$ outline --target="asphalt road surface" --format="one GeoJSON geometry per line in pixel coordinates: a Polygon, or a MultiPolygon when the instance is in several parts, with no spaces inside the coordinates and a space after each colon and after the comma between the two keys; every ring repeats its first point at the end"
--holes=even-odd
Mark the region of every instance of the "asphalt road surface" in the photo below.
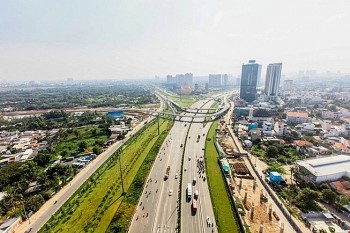
{"type": "MultiPolygon", "coordinates": [[[[210,197],[206,176],[204,160],[204,152],[206,136],[212,122],[206,124],[203,129],[203,123],[195,123],[195,121],[200,121],[204,119],[194,119],[194,122],[191,126],[188,135],[184,158],[184,168],[182,172],[183,176],[182,186],[181,207],[181,232],[189,233],[196,232],[214,232],[216,226],[213,209],[210,197]],[[196,212],[192,207],[196,190],[198,191],[199,195],[196,200],[197,204],[197,208],[196,212]],[[192,194],[191,198],[188,198],[187,191],[189,184],[192,189],[192,194]],[[207,221],[208,216],[210,220],[210,227],[207,221]],[[195,177],[196,182],[193,181],[195,177]]],[[[212,105],[213,101],[210,101],[201,108],[207,109],[212,105]]]]}
{"type": "MultiPolygon", "coordinates": [[[[203,124],[198,122],[204,119],[194,118],[197,123],[192,123],[191,128],[189,123],[181,122],[175,122],[160,150],[157,158],[153,166],[133,217],[129,230],[130,233],[147,232],[177,232],[178,209],[179,199],[182,198],[181,221],[182,232],[212,232],[215,227],[215,220],[207,183],[203,180],[202,176],[196,175],[199,170],[197,163],[196,154],[198,159],[204,154],[205,140],[206,134],[210,126],[209,122],[204,129],[203,124]],[[192,182],[194,176],[198,176],[197,183],[194,188],[199,189],[198,210],[196,215],[193,214],[191,208],[191,202],[185,202],[186,194],[187,184],[192,182]],[[183,175],[182,188],[182,196],[179,197],[180,176],[183,175]],[[214,228],[207,227],[207,216],[209,216],[214,228]],[[169,179],[164,179],[166,171],[168,166],[170,166],[169,179]],[[181,163],[184,154],[184,167],[187,171],[181,171],[181,163]],[[189,129],[189,137],[185,147],[186,135],[189,129]],[[197,137],[199,133],[201,135],[200,139],[197,143],[197,137]],[[189,155],[194,156],[188,160],[189,155]]],[[[208,108],[212,105],[213,101],[206,100],[195,103],[192,108],[208,108]]],[[[185,113],[181,116],[181,120],[191,120],[196,113],[185,113]]]]}

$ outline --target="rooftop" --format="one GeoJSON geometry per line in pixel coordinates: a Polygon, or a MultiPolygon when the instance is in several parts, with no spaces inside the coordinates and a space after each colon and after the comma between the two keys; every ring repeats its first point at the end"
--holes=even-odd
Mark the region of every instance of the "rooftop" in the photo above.
{"type": "Polygon", "coordinates": [[[256,109],[258,110],[254,110],[253,113],[253,117],[271,117],[271,114],[265,109],[256,109]]]}
{"type": "Polygon", "coordinates": [[[322,176],[331,175],[337,173],[346,172],[350,172],[350,156],[344,155],[338,155],[334,156],[319,158],[307,160],[301,160],[296,162],[298,165],[304,167],[315,176],[322,176]]]}
{"type": "Polygon", "coordinates": [[[287,112],[286,113],[287,117],[293,117],[306,118],[308,117],[308,113],[306,112],[299,112],[289,111],[287,112]]]}

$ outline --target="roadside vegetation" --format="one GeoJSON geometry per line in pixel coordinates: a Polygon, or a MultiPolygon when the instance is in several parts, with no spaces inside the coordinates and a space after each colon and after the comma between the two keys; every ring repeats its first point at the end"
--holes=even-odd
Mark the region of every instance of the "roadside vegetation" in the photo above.
{"type": "Polygon", "coordinates": [[[215,147],[214,142],[218,121],[215,121],[212,125],[207,136],[205,152],[206,165],[207,177],[211,199],[214,207],[214,212],[218,228],[219,233],[232,233],[239,232],[239,229],[237,221],[236,216],[229,200],[228,194],[225,187],[224,180],[218,161],[219,156],[215,147]]]}
{"type": "Polygon", "coordinates": [[[172,125],[168,121],[165,130],[163,130],[156,140],[143,162],[130,186],[123,200],[118,209],[114,215],[112,220],[106,232],[127,232],[130,223],[134,212],[136,208],[138,201],[141,196],[145,182],[160,149],[162,144],[166,137],[172,125]]]}
{"type": "Polygon", "coordinates": [[[251,151],[252,154],[255,155],[265,162],[270,165],[272,162],[276,162],[276,161],[282,164],[290,164],[302,158],[300,154],[296,152],[295,146],[282,144],[272,143],[267,142],[263,143],[264,142],[260,142],[252,146],[251,151]]]}
{"type": "MultiPolygon", "coordinates": [[[[133,209],[130,207],[136,202],[138,198],[133,199],[131,196],[138,190],[143,187],[144,178],[148,172],[152,162],[152,156],[163,136],[157,136],[157,124],[155,120],[148,126],[133,136],[127,143],[93,174],[44,226],[40,232],[106,232],[110,224],[114,222],[115,216],[125,216],[123,219],[127,218],[131,219],[133,209]],[[121,159],[126,196],[122,195],[118,155],[121,159]],[[124,212],[117,212],[125,198],[125,205],[122,205],[124,212]]],[[[165,135],[170,128],[172,123],[168,121],[160,120],[160,135],[165,135]]],[[[122,222],[122,226],[125,227],[125,222],[122,222]]],[[[118,222],[112,226],[118,226],[118,222]]]]}

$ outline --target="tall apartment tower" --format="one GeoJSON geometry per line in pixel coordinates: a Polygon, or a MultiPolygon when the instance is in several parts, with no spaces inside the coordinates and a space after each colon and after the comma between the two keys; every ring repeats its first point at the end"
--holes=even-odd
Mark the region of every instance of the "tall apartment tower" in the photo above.
{"type": "Polygon", "coordinates": [[[246,100],[244,101],[250,102],[254,101],[256,98],[257,91],[256,89],[259,76],[260,78],[261,72],[261,65],[256,63],[255,64],[255,60],[249,60],[249,64],[243,64],[242,67],[241,79],[240,94],[240,98],[246,100]]]}
{"type": "Polygon", "coordinates": [[[284,80],[283,89],[284,92],[289,92],[293,91],[293,80],[284,80]]]}
{"type": "Polygon", "coordinates": [[[274,64],[269,64],[267,68],[266,78],[265,85],[265,95],[267,96],[268,100],[275,101],[277,101],[278,97],[280,81],[281,77],[282,63],[272,63],[274,64]]]}

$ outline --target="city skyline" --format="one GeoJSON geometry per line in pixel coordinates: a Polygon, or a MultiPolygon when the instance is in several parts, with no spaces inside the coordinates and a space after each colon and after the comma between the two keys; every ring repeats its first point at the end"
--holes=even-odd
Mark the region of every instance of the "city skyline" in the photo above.
{"type": "Polygon", "coordinates": [[[183,73],[190,72],[198,76],[220,73],[239,75],[242,62],[255,58],[262,65],[280,61],[284,63],[283,72],[288,73],[304,70],[312,70],[350,73],[350,52],[348,27],[344,22],[350,21],[350,2],[343,0],[332,2],[318,0],[285,2],[265,1],[252,4],[243,0],[214,2],[210,1],[177,1],[173,3],[159,0],[151,1],[142,0],[138,1],[99,2],[87,1],[73,3],[69,1],[52,2],[2,1],[0,12],[0,81],[59,80],[70,78],[82,80],[103,79],[135,79],[152,78],[156,75],[164,77],[169,73],[183,73]]]}

